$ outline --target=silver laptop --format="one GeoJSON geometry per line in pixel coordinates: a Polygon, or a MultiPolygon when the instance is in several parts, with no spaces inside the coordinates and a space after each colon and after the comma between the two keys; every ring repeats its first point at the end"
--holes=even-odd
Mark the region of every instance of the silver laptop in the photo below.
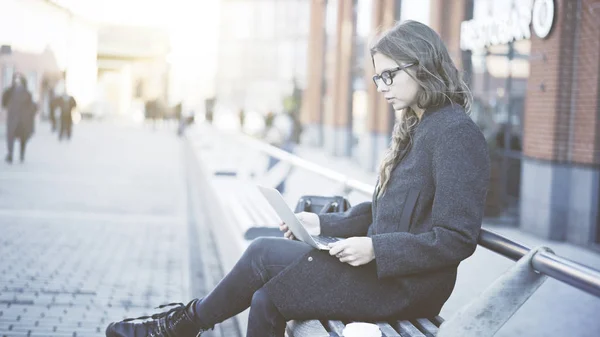
{"type": "Polygon", "coordinates": [[[328,244],[336,241],[343,240],[343,238],[330,237],[324,236],[311,236],[287,204],[282,195],[281,195],[277,189],[260,186],[257,187],[264,196],[283,222],[288,226],[296,238],[320,250],[329,250],[328,244]]]}

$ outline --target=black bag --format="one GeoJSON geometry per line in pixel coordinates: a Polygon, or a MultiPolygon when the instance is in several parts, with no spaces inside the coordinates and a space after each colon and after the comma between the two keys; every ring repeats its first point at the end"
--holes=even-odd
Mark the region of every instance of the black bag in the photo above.
{"type": "MultiPolygon", "coordinates": [[[[343,212],[351,207],[349,201],[345,198],[341,196],[302,196],[299,200],[293,213],[297,213],[305,211],[319,214],[337,212],[343,212]]],[[[258,237],[283,237],[283,233],[278,228],[255,226],[250,228],[245,232],[244,237],[247,240],[252,240],[258,237]]]]}
{"type": "Polygon", "coordinates": [[[302,211],[309,212],[320,214],[338,212],[343,212],[350,208],[351,206],[348,200],[341,196],[316,196],[309,195],[305,196],[302,196],[299,200],[294,211],[295,213],[304,212],[302,211]]]}

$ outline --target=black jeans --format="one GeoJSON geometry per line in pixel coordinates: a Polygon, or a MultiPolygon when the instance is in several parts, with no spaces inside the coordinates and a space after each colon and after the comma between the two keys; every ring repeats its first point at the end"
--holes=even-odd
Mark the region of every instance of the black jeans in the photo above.
{"type": "Polygon", "coordinates": [[[73,122],[72,121],[68,119],[62,118],[61,120],[59,132],[59,141],[60,139],[61,141],[64,136],[67,140],[70,140],[72,132],[72,126],[73,122]]]}
{"type": "Polygon", "coordinates": [[[7,155],[12,161],[15,140],[18,138],[20,141],[20,157],[21,161],[24,160],[27,142],[28,140],[26,136],[22,133],[19,134],[21,135],[17,135],[11,134],[7,135],[7,143],[8,155],[7,155]]]}
{"type": "Polygon", "coordinates": [[[206,328],[211,327],[245,310],[250,306],[249,320],[246,337],[277,337],[284,336],[286,321],[271,301],[262,286],[296,260],[314,248],[302,242],[289,240],[281,238],[259,238],[253,241],[228,275],[223,278],[213,291],[201,300],[196,307],[196,311],[198,318],[206,328]]]}

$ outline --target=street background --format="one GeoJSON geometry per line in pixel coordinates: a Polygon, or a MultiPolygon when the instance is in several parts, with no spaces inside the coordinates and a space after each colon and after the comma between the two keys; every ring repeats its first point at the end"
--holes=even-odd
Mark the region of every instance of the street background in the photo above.
{"type": "MultiPolygon", "coordinates": [[[[247,186],[280,179],[287,167],[280,165],[268,172],[270,159],[252,146],[249,137],[371,186],[375,184],[379,165],[388,146],[399,114],[381,96],[372,80],[374,73],[370,47],[379,34],[406,20],[419,21],[435,30],[473,96],[470,116],[484,134],[491,157],[491,178],[485,205],[483,226],[529,247],[548,246],[559,255],[600,271],[600,8],[600,0],[201,0],[0,0],[0,92],[12,99],[13,89],[25,81],[32,100],[0,111],[0,336],[102,336],[108,322],[154,313],[159,304],[186,302],[209,292],[237,260],[250,241],[244,238],[249,225],[274,226],[278,220],[247,186]],[[13,153],[9,153],[9,111],[18,135],[27,136],[32,119],[36,127],[22,159],[18,140],[13,153]]],[[[600,298],[550,278],[499,332],[498,336],[600,336],[600,298]]],[[[479,246],[474,255],[460,265],[456,288],[440,314],[446,319],[466,304],[515,263],[479,246]]],[[[341,186],[320,175],[294,168],[287,177],[284,197],[292,208],[301,195],[344,194],[341,186]]],[[[247,311],[219,325],[208,337],[236,337],[245,334],[247,311]]],[[[352,204],[371,199],[369,195],[353,192],[347,195],[352,204]]]]}
{"type": "MultiPolygon", "coordinates": [[[[28,160],[24,164],[0,165],[0,299],[0,334],[4,336],[74,336],[101,336],[108,322],[126,317],[137,317],[161,304],[187,301],[206,292],[201,269],[189,261],[213,263],[219,259],[207,248],[200,249],[189,231],[189,214],[187,196],[184,142],[200,139],[206,135],[202,125],[188,129],[188,140],[176,137],[173,124],[154,129],[150,126],[109,123],[86,122],[79,125],[73,143],[59,143],[44,122],[39,124],[28,160]],[[191,291],[196,282],[196,292],[191,291]]],[[[505,326],[498,335],[546,336],[550,335],[597,336],[600,324],[592,313],[600,312],[600,300],[551,278],[545,283],[505,326]]],[[[514,262],[479,247],[476,252],[460,266],[457,287],[440,314],[446,318],[480,292],[514,262]]],[[[483,225],[530,247],[547,245],[560,255],[600,270],[600,257],[592,251],[569,244],[542,240],[513,228],[496,227],[483,225]]],[[[295,169],[289,177],[286,197],[292,207],[298,196],[304,194],[332,195],[338,186],[317,181],[307,173],[295,169]]],[[[299,146],[297,154],[306,159],[357,178],[371,184],[374,177],[347,160],[328,156],[321,152],[299,146]]],[[[213,143],[212,151],[224,151],[223,147],[213,143]]],[[[233,158],[241,154],[226,152],[233,158]]]]}

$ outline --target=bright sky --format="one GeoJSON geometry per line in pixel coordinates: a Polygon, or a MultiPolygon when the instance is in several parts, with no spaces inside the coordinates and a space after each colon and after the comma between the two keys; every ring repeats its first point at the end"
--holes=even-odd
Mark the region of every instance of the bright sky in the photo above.
{"type": "Polygon", "coordinates": [[[157,26],[166,28],[170,31],[172,50],[169,60],[175,68],[184,69],[189,74],[193,73],[205,77],[212,77],[216,68],[216,51],[218,38],[219,8],[219,0],[52,0],[70,9],[75,13],[95,21],[108,23],[141,26],[157,26]]]}
{"type": "Polygon", "coordinates": [[[71,9],[75,12],[98,21],[136,25],[171,25],[187,19],[202,19],[202,21],[213,21],[217,18],[212,14],[216,12],[219,4],[219,0],[203,0],[199,1],[185,0],[53,0],[53,1],[71,9]]]}
{"type": "Polygon", "coordinates": [[[118,24],[145,26],[158,26],[167,28],[171,33],[173,44],[179,48],[183,45],[192,47],[202,45],[203,49],[216,43],[217,39],[219,12],[219,0],[203,0],[199,1],[183,0],[53,0],[70,9],[74,12],[95,21],[118,24]]]}

